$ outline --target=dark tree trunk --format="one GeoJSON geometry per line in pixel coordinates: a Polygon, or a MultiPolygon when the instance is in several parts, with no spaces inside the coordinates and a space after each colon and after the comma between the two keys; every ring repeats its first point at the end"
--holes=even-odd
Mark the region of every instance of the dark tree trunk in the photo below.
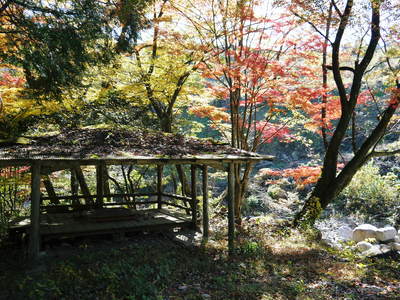
{"type": "Polygon", "coordinates": [[[373,57],[380,37],[380,1],[374,1],[372,4],[372,13],[371,36],[368,47],[362,60],[355,63],[355,68],[340,68],[340,49],[342,38],[350,16],[353,4],[353,0],[348,0],[344,11],[340,18],[340,22],[332,48],[332,69],[334,78],[339,94],[341,105],[341,116],[331,139],[328,144],[320,177],[310,196],[306,201],[301,211],[295,216],[294,225],[307,224],[313,224],[320,214],[349,183],[355,174],[372,155],[373,151],[383,136],[389,123],[391,118],[396,110],[398,105],[389,105],[385,111],[384,115],[370,135],[364,142],[360,148],[354,153],[354,157],[347,164],[341,172],[337,175],[337,166],[340,147],[342,143],[356,107],[358,96],[360,92],[362,80],[365,72],[373,57]],[[342,78],[341,71],[350,69],[353,73],[353,79],[350,92],[347,94],[342,78]]]}

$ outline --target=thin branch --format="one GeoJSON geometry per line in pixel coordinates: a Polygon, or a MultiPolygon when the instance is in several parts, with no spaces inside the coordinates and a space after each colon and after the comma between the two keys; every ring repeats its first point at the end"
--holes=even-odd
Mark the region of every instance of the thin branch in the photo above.
{"type": "MultiPolygon", "coordinates": [[[[355,72],[354,68],[345,66],[343,67],[339,67],[339,70],[342,71],[349,71],[353,73],[355,72]]],[[[333,70],[333,67],[329,65],[328,65],[325,67],[329,70],[333,70]]]]}
{"type": "Polygon", "coordinates": [[[400,154],[400,149],[396,149],[398,150],[390,151],[375,151],[370,153],[369,156],[370,158],[377,157],[394,156],[392,155],[400,154]]]}
{"type": "Polygon", "coordinates": [[[342,13],[338,7],[335,1],[333,0],[331,2],[336,12],[339,16],[341,19],[343,15],[342,13]]]}
{"type": "Polygon", "coordinates": [[[316,25],[304,17],[300,15],[292,10],[291,9],[291,13],[295,15],[295,16],[299,18],[303,21],[307,23],[311,26],[312,26],[315,31],[319,34],[327,41],[332,45],[333,43],[329,38],[316,27],[316,25]]]}

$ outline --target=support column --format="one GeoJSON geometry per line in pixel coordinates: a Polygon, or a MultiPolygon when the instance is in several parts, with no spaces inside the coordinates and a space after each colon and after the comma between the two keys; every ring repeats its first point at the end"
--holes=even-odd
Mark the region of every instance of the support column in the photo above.
{"type": "Polygon", "coordinates": [[[70,169],[71,177],[70,181],[71,189],[71,195],[74,196],[75,196],[72,200],[72,205],[77,206],[80,204],[79,198],[77,197],[79,192],[79,185],[76,174],[75,170],[72,168],[70,169]]]}
{"type": "Polygon", "coordinates": [[[203,202],[203,240],[207,240],[209,236],[209,221],[208,200],[208,167],[207,165],[203,165],[202,170],[202,177],[203,175],[202,182],[203,202]]]}
{"type": "Polygon", "coordinates": [[[30,234],[29,255],[32,260],[37,260],[40,249],[40,182],[41,176],[40,174],[41,166],[40,162],[34,162],[31,166],[31,209],[30,222],[31,226],[30,230],[30,234]]]}
{"type": "Polygon", "coordinates": [[[234,202],[234,193],[235,189],[234,178],[234,165],[233,163],[229,163],[228,172],[228,195],[227,199],[228,203],[228,243],[229,255],[232,255],[234,252],[234,247],[235,227],[235,223],[234,202]]]}
{"type": "Polygon", "coordinates": [[[43,181],[43,183],[45,187],[49,197],[52,204],[60,204],[60,202],[57,197],[56,193],[54,189],[54,187],[50,179],[50,177],[49,175],[45,175],[43,181]]]}
{"type": "Polygon", "coordinates": [[[197,201],[196,182],[196,165],[191,165],[191,190],[192,206],[191,208],[192,212],[192,225],[193,229],[197,230],[197,201]]]}
{"type": "Polygon", "coordinates": [[[90,191],[87,184],[82,170],[80,166],[81,165],[74,165],[73,168],[80,187],[82,194],[87,197],[85,197],[86,205],[91,205],[93,204],[93,200],[91,196],[90,191]]]}
{"type": "Polygon", "coordinates": [[[162,192],[163,192],[162,188],[162,184],[163,166],[161,165],[157,165],[157,207],[158,209],[162,209],[162,192]]]}
{"type": "Polygon", "coordinates": [[[103,205],[104,200],[105,180],[105,167],[106,167],[104,162],[99,163],[101,164],[96,165],[96,191],[97,189],[96,196],[96,206],[98,207],[102,207],[103,205]]]}

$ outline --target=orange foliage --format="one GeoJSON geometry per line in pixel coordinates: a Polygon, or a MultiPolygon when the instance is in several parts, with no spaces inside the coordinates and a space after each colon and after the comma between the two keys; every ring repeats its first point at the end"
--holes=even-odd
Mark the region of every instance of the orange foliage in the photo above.
{"type": "MultiPolygon", "coordinates": [[[[313,184],[317,182],[320,176],[322,168],[321,166],[298,166],[300,167],[281,170],[264,169],[260,170],[260,176],[275,176],[280,177],[293,178],[298,186],[302,187],[309,184],[313,184]]],[[[344,164],[338,164],[338,169],[342,169],[344,166],[344,164]]],[[[272,182],[270,181],[265,182],[269,184],[272,182]]]]}
{"type": "Polygon", "coordinates": [[[225,122],[229,122],[230,118],[230,115],[223,110],[225,110],[224,108],[220,108],[210,105],[203,105],[201,106],[195,106],[190,108],[190,112],[199,117],[204,118],[206,117],[211,119],[212,121],[217,122],[221,122],[221,121],[225,122]]]}

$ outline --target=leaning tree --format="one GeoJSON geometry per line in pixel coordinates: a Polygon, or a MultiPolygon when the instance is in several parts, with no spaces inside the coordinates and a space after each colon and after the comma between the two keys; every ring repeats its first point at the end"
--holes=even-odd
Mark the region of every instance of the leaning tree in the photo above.
{"type": "Polygon", "coordinates": [[[350,182],[358,170],[369,160],[374,157],[398,154],[400,150],[392,149],[390,151],[384,148],[383,141],[390,128],[396,125],[396,112],[400,104],[399,59],[400,38],[395,19],[400,15],[400,7],[398,3],[380,0],[360,1],[349,0],[343,1],[310,1],[296,0],[291,2],[290,8],[297,16],[310,25],[323,36],[330,48],[330,62],[323,66],[332,73],[333,79],[340,102],[340,117],[334,127],[326,148],[321,174],[316,184],[301,210],[296,216],[294,221],[295,225],[308,224],[313,224],[320,214],[350,182]],[[384,82],[386,96],[384,102],[379,105],[381,109],[376,116],[376,122],[361,142],[353,148],[353,155],[348,161],[344,161],[344,166],[338,173],[338,165],[341,148],[345,142],[347,134],[355,128],[355,119],[360,97],[364,89],[368,88],[368,78],[369,74],[378,74],[384,82]],[[321,25],[326,25],[326,18],[330,18],[330,36],[327,36],[321,25]],[[348,55],[342,55],[349,52],[351,46],[350,56],[353,64],[349,65],[348,55]]]}

